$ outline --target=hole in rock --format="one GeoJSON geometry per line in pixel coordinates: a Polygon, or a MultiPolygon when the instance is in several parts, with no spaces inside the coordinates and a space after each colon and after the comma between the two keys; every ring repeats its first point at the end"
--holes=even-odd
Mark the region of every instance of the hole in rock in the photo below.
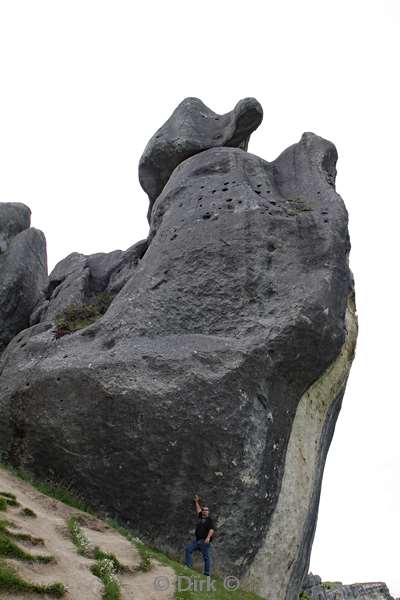
{"type": "Polygon", "coordinates": [[[103,347],[106,349],[110,349],[114,347],[116,343],[115,339],[111,339],[104,342],[103,347]]]}

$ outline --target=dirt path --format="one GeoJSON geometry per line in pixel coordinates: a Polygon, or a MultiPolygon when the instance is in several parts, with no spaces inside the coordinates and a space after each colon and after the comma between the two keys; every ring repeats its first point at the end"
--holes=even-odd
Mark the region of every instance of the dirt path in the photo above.
{"type": "MultiPolygon", "coordinates": [[[[0,491],[15,494],[20,507],[9,506],[6,512],[0,512],[0,518],[4,518],[12,523],[10,530],[44,540],[42,544],[33,544],[29,541],[17,542],[20,547],[31,554],[51,555],[54,560],[47,564],[12,560],[6,562],[13,566],[24,580],[39,584],[63,583],[67,591],[63,597],[66,600],[101,600],[103,593],[103,584],[89,569],[96,561],[80,555],[71,540],[67,525],[68,519],[73,515],[79,515],[83,524],[82,529],[92,548],[98,547],[105,552],[111,553],[129,570],[120,577],[122,600],[170,600],[174,599],[175,574],[171,569],[152,560],[152,569],[146,573],[136,571],[142,561],[139,552],[130,542],[102,521],[80,512],[42,494],[26,483],[0,468],[0,491]],[[22,514],[22,508],[28,508],[35,512],[36,517],[30,517],[22,514]],[[160,577],[170,583],[163,586],[168,589],[156,589],[160,577]]],[[[51,600],[52,596],[33,593],[5,593],[0,591],[0,600],[51,600]]]]}

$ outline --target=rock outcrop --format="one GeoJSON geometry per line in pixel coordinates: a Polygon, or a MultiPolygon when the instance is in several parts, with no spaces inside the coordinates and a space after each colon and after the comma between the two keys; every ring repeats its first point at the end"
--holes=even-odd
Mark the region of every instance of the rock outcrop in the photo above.
{"type": "Polygon", "coordinates": [[[227,146],[232,147],[239,147],[246,150],[251,133],[258,127],[262,120],[263,113],[261,105],[253,98],[242,99],[230,113],[219,115],[211,110],[200,100],[196,98],[186,98],[176,109],[168,120],[152,137],[146,147],[139,163],[139,180],[150,201],[148,216],[150,220],[153,203],[162,191],[174,169],[186,159],[202,151],[215,147],[227,146]]]}
{"type": "Polygon", "coordinates": [[[118,250],[108,253],[99,253],[91,255],[84,255],[76,252],[71,254],[58,263],[50,275],[44,301],[37,307],[31,318],[31,324],[52,321],[68,306],[72,304],[80,305],[92,303],[98,294],[108,293],[111,297],[117,294],[132,275],[140,260],[147,248],[147,240],[143,240],[124,251],[118,250]]]}
{"type": "Polygon", "coordinates": [[[44,291],[47,284],[47,270],[46,243],[43,233],[36,229],[30,227],[30,210],[27,206],[17,203],[0,203],[0,354],[15,335],[29,326],[31,314],[38,303],[42,300],[44,291]]]}
{"type": "Polygon", "coordinates": [[[303,583],[303,590],[307,598],[318,600],[393,600],[393,599],[386,584],[381,582],[363,583],[358,583],[345,585],[340,582],[322,582],[320,577],[315,575],[309,574],[303,583]]]}
{"type": "MultiPolygon", "coordinates": [[[[27,468],[40,477],[52,476],[71,483],[90,503],[120,519],[139,536],[177,557],[193,533],[191,498],[195,492],[207,499],[218,525],[214,548],[217,572],[239,576],[242,586],[272,600],[295,599],[307,570],[316,521],[323,470],[355,350],[357,330],[353,280],[348,261],[350,248],[345,205],[334,189],[337,152],[331,143],[309,132],[271,163],[246,152],[247,139],[258,120],[251,111],[234,127],[230,116],[224,125],[201,116],[204,105],[192,99],[181,105],[188,109],[182,122],[178,111],[161,130],[165,140],[158,151],[151,141],[145,152],[148,168],[142,179],[152,202],[148,247],[103,317],[91,326],[57,340],[49,311],[40,323],[16,336],[5,351],[0,367],[0,449],[10,463],[27,468]],[[186,139],[188,126],[201,139],[182,154],[175,140],[186,139]]],[[[73,254],[59,270],[81,282],[89,259],[73,254]]],[[[244,105],[258,107],[256,101],[246,100],[244,105]]]]}

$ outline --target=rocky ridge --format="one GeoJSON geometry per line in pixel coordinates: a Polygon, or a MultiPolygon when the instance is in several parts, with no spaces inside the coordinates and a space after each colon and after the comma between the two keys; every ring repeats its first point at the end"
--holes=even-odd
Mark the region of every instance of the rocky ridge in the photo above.
{"type": "Polygon", "coordinates": [[[386,584],[381,582],[359,583],[345,585],[340,582],[323,582],[319,576],[310,573],[305,579],[303,583],[303,600],[310,598],[317,600],[394,600],[390,593],[386,584]]]}

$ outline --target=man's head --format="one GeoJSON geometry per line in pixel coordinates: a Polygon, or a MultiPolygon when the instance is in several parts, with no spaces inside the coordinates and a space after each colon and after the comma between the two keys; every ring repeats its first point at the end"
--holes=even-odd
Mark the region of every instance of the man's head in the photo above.
{"type": "Polygon", "coordinates": [[[205,518],[209,516],[209,508],[207,506],[203,506],[205,507],[202,507],[202,517],[205,518]]]}

